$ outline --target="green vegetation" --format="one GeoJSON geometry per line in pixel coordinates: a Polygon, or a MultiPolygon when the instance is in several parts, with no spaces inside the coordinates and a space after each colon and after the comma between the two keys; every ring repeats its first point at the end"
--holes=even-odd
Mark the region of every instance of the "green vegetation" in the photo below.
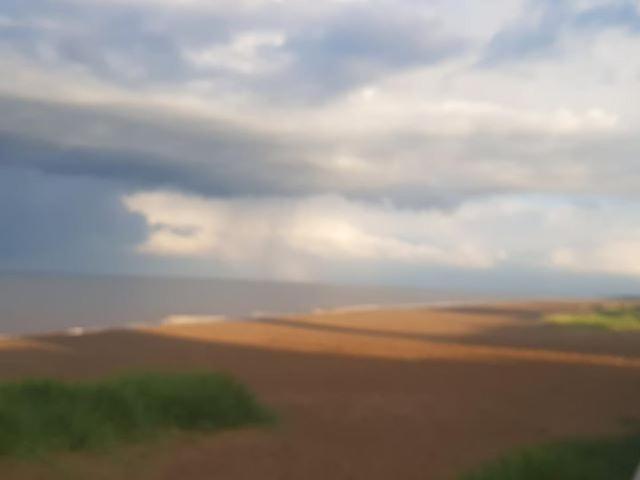
{"type": "Polygon", "coordinates": [[[624,438],[601,440],[579,440],[557,443],[523,450],[491,463],[473,473],[461,476],[459,480],[631,480],[636,467],[640,461],[640,434],[624,438]]]}
{"type": "Polygon", "coordinates": [[[191,431],[206,432],[272,421],[273,417],[243,386],[227,376],[209,373],[192,373],[188,374],[139,374],[93,382],[65,382],[50,380],[30,380],[0,384],[0,455],[32,456],[52,451],[73,451],[104,448],[119,443],[152,438],[173,431],[191,431]]]}
{"type": "Polygon", "coordinates": [[[559,325],[572,325],[585,326],[615,331],[627,331],[636,330],[640,331],[640,307],[636,306],[617,306],[615,307],[603,307],[590,312],[570,314],[560,314],[550,315],[545,318],[547,322],[559,325]]]}

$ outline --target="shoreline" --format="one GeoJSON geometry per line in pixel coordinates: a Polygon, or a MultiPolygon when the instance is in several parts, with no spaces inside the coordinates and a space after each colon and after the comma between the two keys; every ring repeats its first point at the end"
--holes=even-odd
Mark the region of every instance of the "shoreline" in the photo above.
{"type": "Polygon", "coordinates": [[[144,329],[175,325],[207,324],[225,322],[241,323],[268,320],[273,318],[286,319],[317,315],[376,312],[394,310],[432,310],[451,308],[498,306],[513,304],[533,303],[586,304],[605,302],[611,300],[604,298],[582,298],[552,297],[522,298],[508,299],[437,300],[422,302],[409,302],[374,304],[352,304],[334,307],[317,307],[301,312],[271,312],[257,310],[247,316],[237,316],[214,313],[210,314],[172,314],[157,321],[143,322],[136,321],[121,325],[112,325],[101,327],[74,325],[66,328],[24,333],[5,333],[0,330],[0,342],[4,340],[38,338],[52,336],[66,336],[75,337],[112,331],[144,329]]]}

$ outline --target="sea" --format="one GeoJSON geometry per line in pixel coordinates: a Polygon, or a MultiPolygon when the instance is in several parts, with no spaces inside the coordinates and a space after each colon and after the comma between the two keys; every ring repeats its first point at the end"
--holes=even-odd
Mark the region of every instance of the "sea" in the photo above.
{"type": "Polygon", "coordinates": [[[0,273],[0,335],[7,336],[56,332],[76,334],[118,327],[130,327],[194,321],[213,321],[217,320],[240,321],[272,316],[345,309],[374,309],[386,307],[409,307],[454,304],[481,300],[477,295],[411,288],[372,286],[334,285],[222,279],[59,274],[0,273]]]}

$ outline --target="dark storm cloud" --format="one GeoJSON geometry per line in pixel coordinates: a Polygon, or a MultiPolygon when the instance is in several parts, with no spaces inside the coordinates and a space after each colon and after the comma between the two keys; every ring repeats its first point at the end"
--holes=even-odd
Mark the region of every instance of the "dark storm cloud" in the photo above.
{"type": "Polygon", "coordinates": [[[595,136],[578,142],[560,137],[541,143],[536,135],[510,136],[483,134],[468,136],[464,139],[400,133],[376,136],[364,143],[349,138],[320,140],[290,138],[221,123],[204,129],[186,121],[168,117],[151,120],[127,116],[127,112],[0,98],[0,166],[34,169],[46,174],[82,177],[116,182],[130,189],[170,189],[212,197],[298,196],[331,193],[354,199],[377,201],[382,198],[396,205],[414,208],[449,208],[467,200],[497,193],[532,192],[595,192],[634,196],[640,173],[636,160],[639,142],[633,135],[619,137],[616,142],[595,136]],[[332,159],[344,148],[371,165],[371,172],[343,171],[332,167],[332,159]],[[398,180],[370,178],[369,173],[382,172],[390,159],[401,162],[404,170],[398,180]],[[577,168],[586,169],[592,176],[577,182],[570,175],[577,168]],[[521,172],[517,178],[499,175],[509,169],[521,172]],[[477,170],[483,165],[491,166],[488,171],[477,170]],[[565,179],[560,172],[568,172],[565,179]]]}
{"type": "MultiPolygon", "coordinates": [[[[209,196],[257,195],[307,193],[312,181],[310,173],[305,174],[304,166],[297,167],[299,177],[294,181],[285,180],[285,175],[297,169],[293,166],[271,164],[266,158],[268,150],[252,146],[250,140],[246,143],[235,143],[224,140],[211,139],[207,145],[203,145],[203,150],[185,150],[180,156],[170,157],[132,150],[74,146],[7,133],[0,133],[0,166],[6,166],[36,169],[42,173],[116,181],[130,188],[168,188],[209,196]]],[[[160,136],[163,132],[154,132],[160,136]]]]}
{"type": "MultiPolygon", "coordinates": [[[[206,131],[191,130],[188,125],[146,122],[112,112],[14,99],[0,98],[0,107],[4,113],[0,120],[0,166],[33,170],[46,174],[115,182],[129,189],[169,189],[211,197],[299,196],[332,193],[350,198],[376,201],[381,197],[399,206],[445,208],[458,204],[465,199],[505,189],[502,185],[488,184],[467,186],[443,185],[425,188],[422,177],[411,180],[411,172],[401,184],[380,185],[358,175],[345,175],[326,166],[335,152],[335,144],[276,138],[223,125],[206,131]],[[327,157],[319,163],[306,161],[312,156],[327,157]]],[[[435,139],[397,138],[393,137],[373,139],[364,146],[355,143],[349,147],[366,158],[381,162],[393,155],[423,156],[431,149],[436,157],[438,148],[450,148],[435,139]]]]}
{"type": "MultiPolygon", "coordinates": [[[[82,177],[99,181],[113,181],[129,189],[171,189],[193,194],[215,197],[252,197],[265,195],[292,196],[320,194],[332,191],[349,197],[374,200],[381,194],[398,204],[409,205],[447,205],[458,202],[464,196],[442,191],[425,191],[422,186],[393,188],[371,191],[363,185],[338,184],[336,176],[317,167],[315,169],[301,161],[288,163],[268,161],[268,157],[276,154],[275,145],[266,143],[256,148],[246,148],[251,139],[236,144],[209,138],[202,151],[186,150],[181,155],[172,158],[130,150],[73,146],[0,131],[0,166],[39,171],[44,174],[74,178],[82,177]]],[[[162,138],[162,133],[152,131],[148,133],[152,137],[162,138]]],[[[292,156],[292,152],[280,150],[280,156],[292,156]]]]}
{"type": "MultiPolygon", "coordinates": [[[[285,196],[331,193],[342,194],[353,198],[372,199],[381,196],[400,204],[425,205],[448,205],[465,197],[467,193],[457,194],[450,188],[425,190],[423,185],[404,185],[381,187],[358,178],[346,178],[322,165],[328,163],[335,147],[324,142],[312,142],[271,136],[223,124],[204,130],[176,120],[166,119],[161,122],[142,121],[126,116],[126,112],[116,112],[0,97],[0,165],[35,169],[43,173],[115,181],[132,189],[151,189],[168,188],[212,197],[278,195],[285,196]],[[327,158],[319,163],[307,162],[310,156],[323,156],[327,158]]],[[[397,150],[397,138],[373,140],[364,148],[353,145],[364,155],[383,159],[397,150]]],[[[425,149],[424,138],[418,146],[414,140],[407,143],[407,150],[425,149]]]]}
{"type": "Polygon", "coordinates": [[[143,219],[125,210],[120,201],[122,189],[106,182],[68,177],[47,175],[31,170],[0,167],[0,223],[2,230],[0,237],[0,268],[60,269],[65,270],[117,270],[133,251],[134,247],[145,238],[146,228],[143,219]]]}

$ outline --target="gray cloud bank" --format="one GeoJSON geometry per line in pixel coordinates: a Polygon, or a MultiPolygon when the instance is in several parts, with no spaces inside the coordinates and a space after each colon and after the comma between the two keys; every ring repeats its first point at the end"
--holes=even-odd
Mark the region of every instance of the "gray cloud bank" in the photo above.
{"type": "Polygon", "coordinates": [[[0,7],[0,60],[5,70],[0,81],[0,181],[2,185],[0,268],[136,271],[351,281],[376,278],[381,282],[427,283],[437,281],[479,286],[487,277],[506,284],[555,274],[561,284],[619,289],[636,285],[640,267],[634,259],[639,253],[640,130],[640,15],[637,1],[594,1],[503,0],[481,9],[462,1],[289,1],[248,0],[233,2],[146,0],[135,4],[114,0],[71,1],[9,0],[0,7]]]}

